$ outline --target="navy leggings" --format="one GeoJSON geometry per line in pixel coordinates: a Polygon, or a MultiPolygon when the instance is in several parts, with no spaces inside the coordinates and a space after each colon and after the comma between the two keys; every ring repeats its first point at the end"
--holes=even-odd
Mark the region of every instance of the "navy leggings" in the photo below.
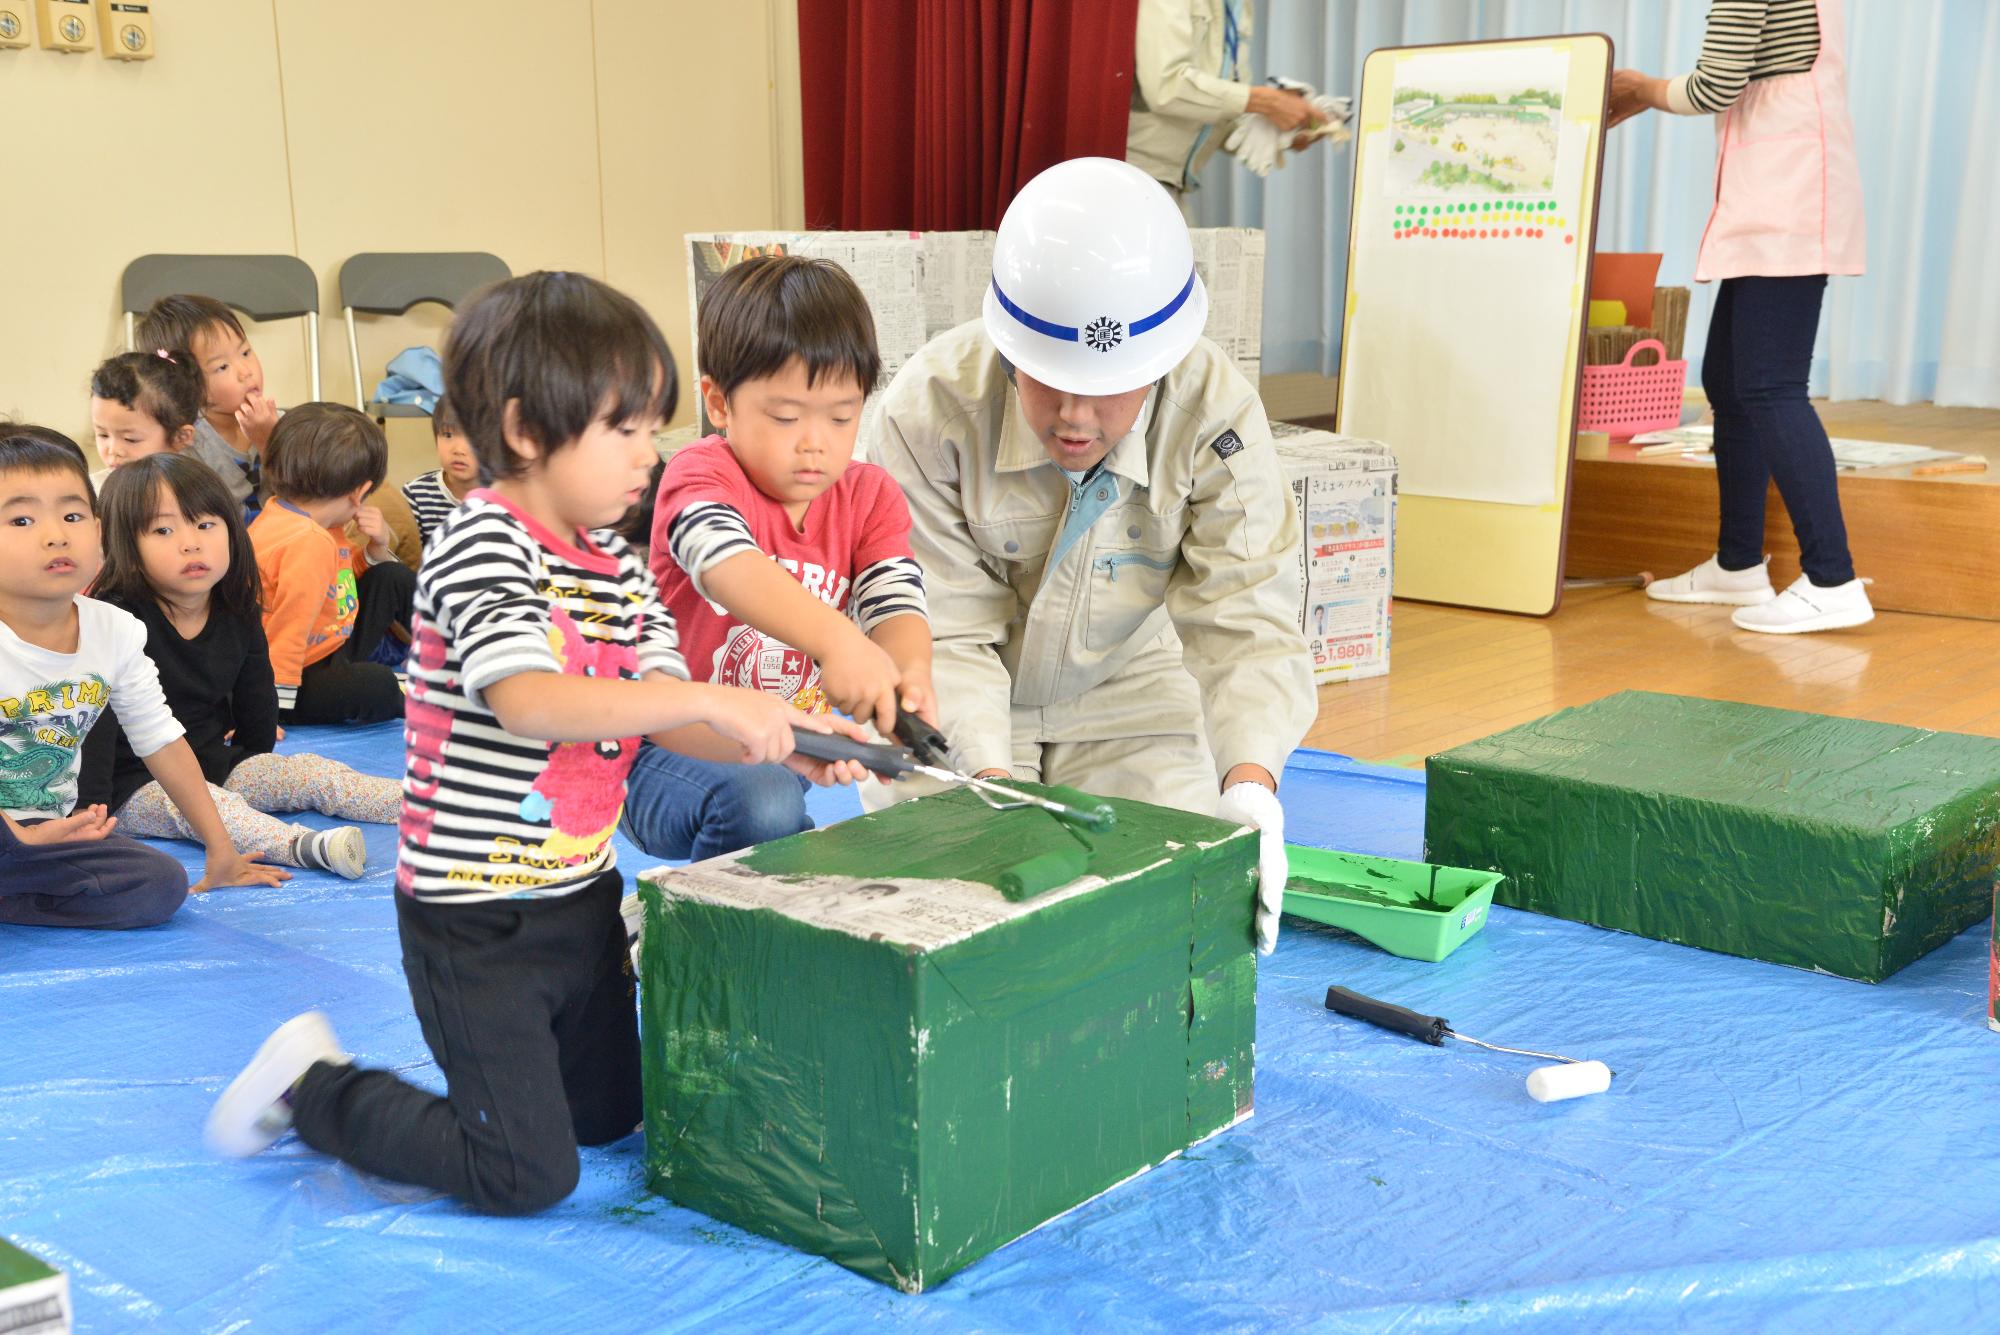
{"type": "Polygon", "coordinates": [[[1719,564],[1726,570],[1747,570],[1763,561],[1766,500],[1769,483],[1774,479],[1794,526],[1805,574],[1821,588],[1846,583],[1855,577],[1836,485],[1836,470],[1827,434],[1808,399],[1807,384],[1826,276],[1741,277],[1722,280],[1711,320],[1702,372],[1703,386],[1714,412],[1716,461],[1720,496],[1719,564]]]}

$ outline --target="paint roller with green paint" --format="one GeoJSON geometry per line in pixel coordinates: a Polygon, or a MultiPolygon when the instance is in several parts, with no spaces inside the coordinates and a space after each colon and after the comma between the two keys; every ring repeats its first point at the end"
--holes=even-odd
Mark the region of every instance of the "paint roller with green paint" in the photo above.
{"type": "Polygon", "coordinates": [[[1051,788],[1061,799],[1036,795],[919,760],[911,748],[859,742],[844,736],[794,729],[794,745],[797,753],[822,762],[857,761],[872,772],[892,779],[914,774],[942,782],[970,786],[988,805],[1000,810],[1029,806],[1042,808],[1066,823],[1093,832],[1105,832],[1115,825],[1115,814],[1110,805],[1071,788],[1051,788]]]}

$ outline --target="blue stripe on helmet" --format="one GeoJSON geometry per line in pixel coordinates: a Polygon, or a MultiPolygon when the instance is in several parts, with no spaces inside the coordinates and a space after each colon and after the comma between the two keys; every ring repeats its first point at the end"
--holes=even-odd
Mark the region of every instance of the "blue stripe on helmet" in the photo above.
{"type": "MultiPolygon", "coordinates": [[[[992,289],[999,305],[1011,316],[1029,329],[1055,339],[1073,342],[1081,341],[1078,327],[1062,325],[1042,319],[1025,310],[1009,298],[999,286],[996,277],[992,281],[992,289]]],[[[1185,304],[1192,292],[1197,275],[1192,267],[1188,278],[1176,296],[1161,309],[1129,324],[1127,334],[1136,337],[1160,325],[1170,318],[1185,304]]]]}
{"type": "Polygon", "coordinates": [[[1187,281],[1177,295],[1165,306],[1156,312],[1128,325],[1128,333],[1134,338],[1165,322],[1183,306],[1191,294],[1196,278],[1196,272],[1192,268],[1187,281]]]}
{"type": "Polygon", "coordinates": [[[1032,315],[1014,302],[999,288],[996,276],[992,282],[992,289],[1000,306],[1016,320],[1030,329],[1049,337],[1061,340],[1075,342],[1080,340],[1080,331],[1076,327],[1057,324],[1032,315]]]}

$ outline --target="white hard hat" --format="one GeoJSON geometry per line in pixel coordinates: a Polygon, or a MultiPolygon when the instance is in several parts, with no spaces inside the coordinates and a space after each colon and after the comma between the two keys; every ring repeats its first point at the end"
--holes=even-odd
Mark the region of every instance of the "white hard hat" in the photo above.
{"type": "Polygon", "coordinates": [[[1058,163],[1027,182],[1011,202],[998,228],[991,281],[983,302],[983,326],[1002,355],[1036,381],[1069,393],[1085,395],[1121,394],[1160,379],[1187,355],[1204,328],[1209,302],[1195,270],[1187,226],[1169,193],[1143,171],[1123,161],[1090,156],[1058,163]]]}

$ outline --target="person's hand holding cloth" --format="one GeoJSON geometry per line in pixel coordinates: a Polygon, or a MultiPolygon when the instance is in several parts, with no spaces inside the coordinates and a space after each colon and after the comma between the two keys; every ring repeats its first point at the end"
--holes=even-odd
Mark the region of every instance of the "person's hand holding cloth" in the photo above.
{"type": "Polygon", "coordinates": [[[1337,144],[1350,140],[1351,98],[1320,94],[1308,83],[1279,76],[1263,87],[1276,95],[1272,108],[1248,111],[1236,119],[1222,148],[1240,159],[1248,169],[1261,177],[1284,165],[1287,149],[1300,152],[1317,139],[1326,138],[1337,144]]]}

